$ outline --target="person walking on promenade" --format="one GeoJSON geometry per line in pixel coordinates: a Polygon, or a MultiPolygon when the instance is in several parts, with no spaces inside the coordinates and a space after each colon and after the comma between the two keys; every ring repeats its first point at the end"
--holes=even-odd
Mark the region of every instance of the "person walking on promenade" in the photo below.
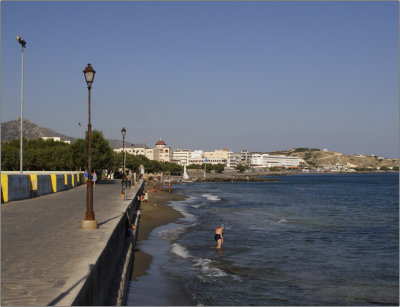
{"type": "Polygon", "coordinates": [[[170,194],[171,190],[171,184],[169,181],[168,186],[168,191],[170,194]]]}
{"type": "Polygon", "coordinates": [[[88,170],[85,169],[84,176],[84,182],[86,183],[88,180],[88,175],[89,177],[88,170]]]}
{"type": "Polygon", "coordinates": [[[223,236],[224,224],[221,224],[219,228],[218,226],[215,230],[215,233],[214,238],[217,242],[217,249],[220,249],[222,246],[223,240],[223,236]]]}
{"type": "Polygon", "coordinates": [[[94,186],[95,186],[96,181],[97,179],[97,175],[95,171],[93,171],[92,176],[93,187],[94,186]]]}

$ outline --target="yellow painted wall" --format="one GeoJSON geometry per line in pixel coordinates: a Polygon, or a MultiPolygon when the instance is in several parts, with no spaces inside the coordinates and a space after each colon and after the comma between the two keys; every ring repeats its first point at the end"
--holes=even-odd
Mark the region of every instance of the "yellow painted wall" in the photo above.
{"type": "Polygon", "coordinates": [[[53,192],[57,192],[57,187],[56,174],[51,174],[51,178],[52,190],[53,192]]]}
{"type": "Polygon", "coordinates": [[[1,187],[2,197],[4,202],[8,202],[8,175],[2,173],[1,176],[1,187]]]}
{"type": "Polygon", "coordinates": [[[31,174],[29,175],[30,177],[30,189],[36,191],[37,191],[37,175],[35,174],[31,174]]]}

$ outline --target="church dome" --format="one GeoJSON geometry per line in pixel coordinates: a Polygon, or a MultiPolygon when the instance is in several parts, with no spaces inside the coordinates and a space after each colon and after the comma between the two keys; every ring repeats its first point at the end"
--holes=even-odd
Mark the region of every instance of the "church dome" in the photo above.
{"type": "Polygon", "coordinates": [[[166,144],[160,137],[160,140],[154,145],[166,145],[166,144]]]}

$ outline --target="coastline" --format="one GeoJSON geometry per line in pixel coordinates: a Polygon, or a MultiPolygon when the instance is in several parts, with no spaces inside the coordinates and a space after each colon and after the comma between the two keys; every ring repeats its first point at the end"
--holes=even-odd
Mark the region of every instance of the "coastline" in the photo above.
{"type": "Polygon", "coordinates": [[[147,254],[140,250],[140,242],[147,240],[151,232],[156,228],[173,222],[184,216],[172,207],[167,204],[170,202],[183,200],[187,198],[186,196],[173,192],[173,187],[171,193],[165,190],[161,191],[157,190],[155,193],[150,191],[154,184],[146,184],[145,190],[149,191],[149,194],[148,202],[142,202],[140,207],[141,213],[138,235],[137,244],[135,248],[134,256],[133,271],[131,281],[136,281],[140,277],[146,275],[154,256],[147,254]]]}

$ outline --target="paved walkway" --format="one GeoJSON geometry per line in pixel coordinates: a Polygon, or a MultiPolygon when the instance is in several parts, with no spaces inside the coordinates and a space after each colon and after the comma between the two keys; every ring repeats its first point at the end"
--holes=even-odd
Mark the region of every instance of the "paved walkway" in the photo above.
{"type": "Polygon", "coordinates": [[[94,187],[94,212],[100,228],[96,230],[81,230],[81,222],[85,215],[86,207],[86,185],[71,190],[47,195],[31,199],[6,203],[1,205],[1,305],[70,305],[82,286],[90,270],[103,250],[109,237],[132,198],[138,187],[128,191],[126,202],[120,199],[121,184],[119,180],[99,183],[94,187]]]}

